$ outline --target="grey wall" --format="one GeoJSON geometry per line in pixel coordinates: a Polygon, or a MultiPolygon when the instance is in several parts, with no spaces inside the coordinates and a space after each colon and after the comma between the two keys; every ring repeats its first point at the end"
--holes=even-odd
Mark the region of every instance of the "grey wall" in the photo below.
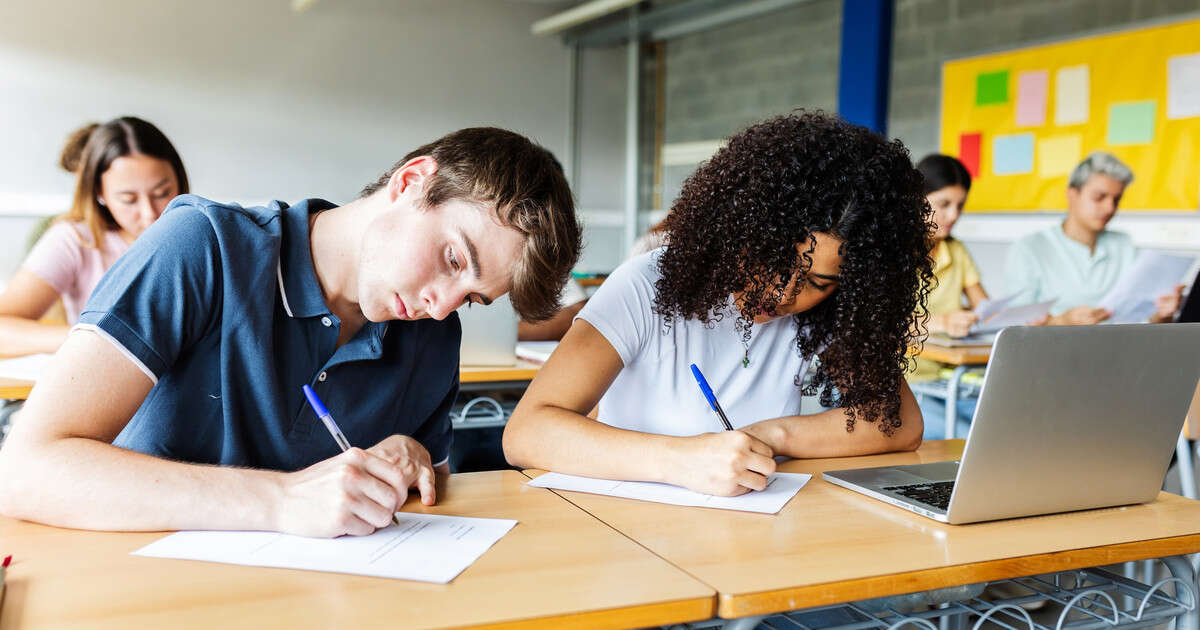
{"type": "Polygon", "coordinates": [[[88,121],[135,113],[159,125],[176,144],[188,169],[194,192],[218,199],[248,202],[318,196],[344,202],[411,148],[453,129],[474,125],[497,125],[526,133],[557,153],[564,149],[567,126],[567,54],[559,40],[531,36],[530,24],[562,8],[552,4],[490,0],[320,0],[304,13],[292,13],[289,0],[210,0],[202,3],[180,0],[43,0],[0,3],[0,135],[0,274],[5,278],[18,262],[31,215],[60,212],[69,200],[72,180],[55,166],[61,142],[69,131],[88,121]]]}
{"type": "MultiPolygon", "coordinates": [[[[836,111],[842,3],[838,0],[816,0],[800,5],[666,42],[664,144],[722,139],[755,122],[801,107],[836,111]]],[[[692,164],[666,166],[663,176],[663,202],[666,207],[678,194],[680,184],[696,167],[692,164]]]]}
{"type": "Polygon", "coordinates": [[[580,178],[573,186],[584,224],[584,250],[577,268],[588,271],[612,271],[623,259],[621,216],[625,191],[625,131],[626,57],[624,47],[583,49],[580,54],[579,85],[579,142],[580,178]]]}
{"type": "Polygon", "coordinates": [[[841,2],[837,0],[814,0],[807,3],[708,31],[668,40],[666,50],[666,110],[665,141],[669,143],[705,140],[725,137],[754,122],[801,106],[836,111],[841,19],[841,2]]]}

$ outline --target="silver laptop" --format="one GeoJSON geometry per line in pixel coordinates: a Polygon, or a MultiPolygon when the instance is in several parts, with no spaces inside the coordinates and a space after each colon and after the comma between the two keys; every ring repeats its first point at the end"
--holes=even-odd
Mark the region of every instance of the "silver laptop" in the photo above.
{"type": "Polygon", "coordinates": [[[1158,494],[1200,376],[1200,324],[1138,324],[1070,327],[1009,327],[998,335],[961,461],[824,472],[827,481],[943,522],[957,524],[1147,502],[1158,494]]]}
{"type": "Polygon", "coordinates": [[[504,295],[487,306],[475,305],[468,307],[464,305],[457,310],[462,325],[462,340],[460,354],[460,364],[466,366],[512,366],[516,364],[516,352],[518,317],[511,305],[508,296],[504,295]]]}

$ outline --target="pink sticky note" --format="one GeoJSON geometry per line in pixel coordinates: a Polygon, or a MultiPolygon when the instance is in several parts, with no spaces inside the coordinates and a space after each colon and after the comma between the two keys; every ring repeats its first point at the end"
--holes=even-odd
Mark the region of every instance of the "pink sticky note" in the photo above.
{"type": "Polygon", "coordinates": [[[1048,70],[1019,72],[1017,82],[1017,96],[1016,125],[1021,126],[1040,126],[1045,124],[1048,86],[1048,70]]]}

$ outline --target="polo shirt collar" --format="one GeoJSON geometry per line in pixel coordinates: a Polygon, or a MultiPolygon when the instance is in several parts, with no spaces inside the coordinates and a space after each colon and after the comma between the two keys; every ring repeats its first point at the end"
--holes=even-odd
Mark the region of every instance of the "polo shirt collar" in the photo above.
{"type": "Polygon", "coordinates": [[[1063,248],[1067,250],[1072,251],[1083,261],[1091,263],[1095,263],[1105,259],[1109,256],[1108,239],[1108,230],[1102,231],[1098,236],[1095,246],[1093,250],[1066,235],[1061,222],[1056,227],[1055,234],[1059,239],[1063,248]]]}
{"type": "Polygon", "coordinates": [[[308,199],[289,207],[283,202],[271,202],[281,207],[282,230],[282,240],[277,272],[285,313],[294,318],[306,318],[330,314],[314,269],[311,255],[309,233],[309,214],[337,207],[332,203],[319,199],[308,199]]]}

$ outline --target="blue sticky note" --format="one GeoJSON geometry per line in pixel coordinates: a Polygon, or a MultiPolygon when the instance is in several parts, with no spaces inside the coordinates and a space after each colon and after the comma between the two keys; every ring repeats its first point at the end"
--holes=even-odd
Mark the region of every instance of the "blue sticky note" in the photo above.
{"type": "Polygon", "coordinates": [[[1034,136],[1031,132],[1021,134],[999,135],[994,138],[992,156],[993,174],[998,175],[1025,174],[1033,172],[1034,136]]]}

